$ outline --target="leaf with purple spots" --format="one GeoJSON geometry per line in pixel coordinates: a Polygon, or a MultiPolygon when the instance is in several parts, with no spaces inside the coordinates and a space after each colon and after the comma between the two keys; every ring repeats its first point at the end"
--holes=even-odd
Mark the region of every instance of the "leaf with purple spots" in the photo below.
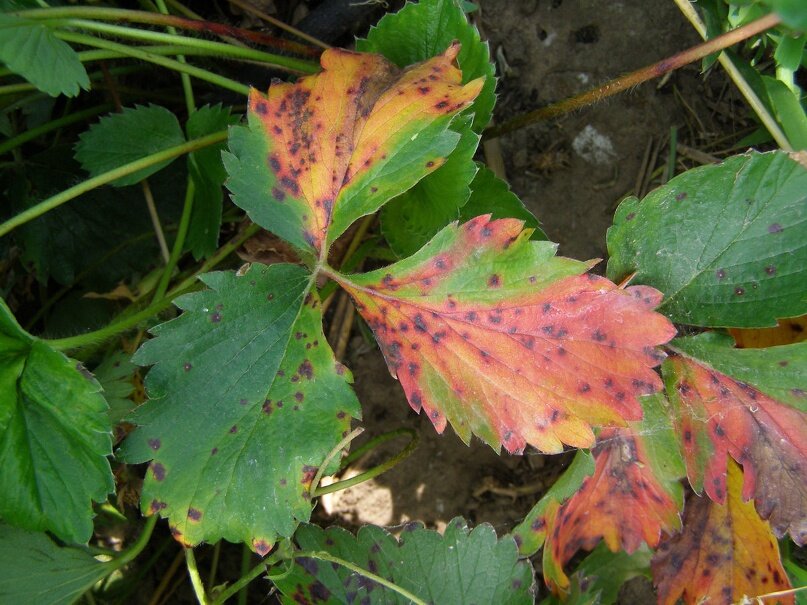
{"type": "Polygon", "coordinates": [[[4,301],[0,299],[0,442],[0,516],[5,523],[26,529],[50,532],[66,543],[87,543],[93,532],[93,502],[104,502],[115,488],[108,457],[112,452],[112,437],[107,404],[101,392],[101,386],[82,364],[53,349],[44,341],[27,334],[20,326],[4,301]]]}
{"type": "Polygon", "coordinates": [[[630,197],[620,205],[608,234],[609,261],[607,275],[615,281],[636,272],[634,282],[650,285],[662,291],[666,297],[659,309],[677,323],[713,327],[774,327],[778,318],[793,317],[807,313],[807,299],[804,286],[807,281],[807,168],[788,153],[778,151],[767,153],[750,153],[732,157],[719,164],[694,169],[678,176],[640,200],[630,197]]]}
{"type": "Polygon", "coordinates": [[[458,143],[460,134],[448,128],[456,114],[471,104],[483,85],[482,78],[461,85],[462,74],[454,63],[460,48],[452,44],[443,54],[403,70],[378,55],[331,49],[321,54],[322,72],[291,83],[274,83],[266,95],[252,89],[249,100],[248,127],[233,127],[230,136],[230,153],[223,155],[234,202],[249,212],[252,219],[314,257],[325,258],[330,244],[361,216],[370,214],[441,166],[458,143]]]}
{"type": "MultiPolygon", "coordinates": [[[[324,551],[388,581],[428,603],[492,603],[505,605],[530,604],[534,602],[533,570],[528,560],[519,560],[514,540],[506,536],[498,539],[493,528],[485,523],[470,530],[463,519],[458,517],[448,522],[443,536],[416,523],[406,524],[398,540],[381,527],[373,526],[362,527],[355,536],[344,529],[336,527],[325,530],[312,525],[301,526],[294,538],[302,550],[309,552],[324,551]]],[[[399,604],[406,605],[412,602],[399,593],[345,567],[321,559],[297,557],[291,572],[274,581],[284,596],[284,602],[303,604],[331,603],[399,604]]]]}
{"type": "Polygon", "coordinates": [[[351,417],[360,417],[359,405],[350,387],[350,373],[336,361],[322,333],[320,304],[311,287],[313,278],[304,268],[285,264],[266,266],[255,263],[242,275],[224,271],[201,276],[210,289],[180,297],[176,302],[184,314],[151,330],[156,337],[143,345],[133,359],[137,364],[154,364],[145,382],[151,400],[136,410],[132,420],[139,425],[121,449],[128,462],[151,462],[144,484],[141,505],[145,513],[167,517],[175,537],[186,546],[222,538],[235,542],[246,542],[257,553],[265,556],[278,536],[291,537],[299,522],[308,520],[312,509],[311,483],[319,465],[350,428],[351,417]]]}
{"type": "Polygon", "coordinates": [[[674,416],[679,439],[682,444],[689,480],[697,493],[704,491],[714,502],[725,503],[727,458],[731,457],[743,466],[744,480],[742,496],[745,501],[752,498],[761,517],[768,520],[777,536],[788,534],[799,544],[807,542],[807,342],[762,349],[733,349],[731,337],[706,332],[698,337],[675,339],[670,347],[679,354],[671,357],[662,368],[669,398],[675,411],[674,416]]]}
{"type": "MultiPolygon", "coordinates": [[[[724,504],[718,504],[708,499],[692,495],[686,502],[683,532],[662,543],[652,561],[653,578],[658,590],[658,604],[673,605],[681,598],[686,605],[705,603],[720,605],[753,602],[755,597],[790,589],[790,585],[781,563],[778,545],[768,524],[758,516],[752,504],[744,502],[742,496],[743,472],[735,462],[729,462],[727,488],[728,494],[724,504]]],[[[794,600],[792,593],[775,598],[765,598],[764,603],[792,604],[794,600]]]]}
{"type": "Polygon", "coordinates": [[[592,425],[623,425],[642,416],[638,396],[659,391],[662,382],[653,369],[665,356],[654,348],[674,337],[675,329],[666,318],[652,310],[660,301],[660,292],[646,287],[621,289],[606,279],[585,273],[592,264],[555,256],[555,244],[530,240],[531,231],[514,219],[490,220],[490,215],[448,226],[412,257],[371,273],[347,276],[329,272],[353,297],[360,312],[374,332],[393,376],[398,377],[414,410],[423,409],[441,434],[449,422],[466,444],[474,433],[497,450],[502,444],[510,452],[522,452],[528,444],[546,452],[560,452],[565,444],[585,448],[594,444],[592,425]]]}
{"type": "Polygon", "coordinates": [[[679,513],[683,505],[683,494],[679,480],[685,472],[661,396],[643,398],[644,419],[623,429],[608,428],[601,431],[594,451],[595,467],[593,475],[585,479],[580,489],[556,510],[555,514],[547,517],[547,540],[544,549],[544,579],[553,590],[562,594],[568,592],[570,584],[563,568],[580,549],[591,550],[602,540],[611,551],[633,553],[644,543],[655,549],[663,534],[671,535],[681,527],[679,513]]]}

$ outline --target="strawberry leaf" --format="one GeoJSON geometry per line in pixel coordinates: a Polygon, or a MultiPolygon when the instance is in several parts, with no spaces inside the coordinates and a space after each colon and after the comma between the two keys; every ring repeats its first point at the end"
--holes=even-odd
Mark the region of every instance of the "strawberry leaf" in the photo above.
{"type": "Polygon", "coordinates": [[[495,64],[491,62],[488,43],[482,41],[476,27],[470,24],[465,13],[457,0],[422,0],[416,3],[407,3],[399,12],[385,15],[376,26],[371,27],[367,37],[356,41],[356,50],[381,54],[400,67],[428,59],[442,53],[457,40],[461,45],[461,50],[457,58],[457,63],[462,71],[464,84],[480,77],[484,77],[484,84],[478,96],[464,113],[473,115],[473,130],[480,134],[490,120],[495,102],[495,64]]]}
{"type": "Polygon", "coordinates": [[[580,549],[592,550],[602,539],[611,551],[635,552],[643,542],[652,548],[656,548],[663,533],[670,534],[680,528],[679,512],[684,504],[679,479],[684,473],[671,428],[662,406],[662,397],[643,398],[644,418],[624,429],[607,428],[601,431],[594,453],[595,470],[592,476],[584,480],[580,490],[559,507],[555,515],[547,517],[548,538],[544,550],[544,578],[554,591],[568,592],[569,581],[562,569],[580,549]]]}
{"type": "Polygon", "coordinates": [[[181,317],[152,329],[156,337],[142,346],[133,359],[136,364],[154,364],[145,383],[151,400],[136,410],[133,420],[141,426],[124,443],[123,453],[129,462],[152,461],[144,483],[141,507],[146,513],[167,516],[176,539],[187,545],[224,538],[233,542],[245,541],[259,554],[266,555],[277,536],[291,537],[299,521],[308,520],[311,510],[310,485],[318,466],[350,426],[350,417],[360,416],[358,403],[348,384],[351,375],[335,359],[322,333],[319,300],[310,292],[312,277],[303,268],[290,265],[254,265],[242,276],[226,272],[205,274],[202,279],[212,289],[180,297],[176,302],[184,311],[181,317]]]}
{"type": "Polygon", "coordinates": [[[460,47],[452,44],[444,54],[401,71],[381,56],[331,49],[321,55],[322,73],[300,79],[294,84],[275,83],[270,88],[267,97],[253,89],[249,98],[248,126],[231,129],[230,152],[224,158],[235,203],[245,209],[253,220],[310,254],[324,256],[329,245],[359,217],[371,213],[443,164],[447,155],[457,146],[460,135],[448,128],[455,114],[472,103],[484,83],[480,79],[461,86],[461,72],[452,65],[460,47]]]}
{"type": "Polygon", "coordinates": [[[43,341],[33,338],[22,330],[4,302],[0,299],[0,466],[4,470],[0,474],[0,517],[6,522],[25,529],[49,531],[66,542],[85,543],[91,538],[93,523],[92,501],[101,502],[115,489],[108,457],[111,453],[111,430],[107,415],[107,405],[94,378],[77,362],[52,349],[43,341]]]}
{"type": "MultiPolygon", "coordinates": [[[[498,539],[491,525],[483,524],[470,531],[463,518],[455,518],[449,522],[442,536],[418,523],[407,524],[398,540],[381,527],[369,526],[361,528],[355,536],[340,528],[323,529],[310,525],[301,526],[294,538],[304,551],[324,551],[383,578],[429,603],[477,603],[526,604],[533,603],[533,585],[532,568],[529,561],[519,560],[513,539],[506,537],[498,539]]],[[[400,594],[344,567],[312,558],[297,558],[290,574],[273,581],[291,603],[392,603],[404,605],[412,602],[400,594]]]]}
{"type": "MultiPolygon", "coordinates": [[[[104,117],[85,132],[81,134],[75,148],[75,158],[92,176],[96,176],[134,161],[183,143],[185,138],[176,116],[168,109],[155,105],[126,108],[121,112],[104,117]]],[[[174,160],[170,159],[116,180],[110,184],[118,187],[135,184],[169,165],[174,160]]]]}
{"type": "Polygon", "coordinates": [[[777,318],[807,314],[807,299],[804,295],[804,284],[807,279],[807,239],[803,236],[807,217],[807,170],[796,158],[784,152],[746,154],[730,158],[719,165],[707,166],[688,171],[651,193],[641,201],[633,197],[621,203],[608,234],[608,276],[616,281],[636,271],[635,281],[660,289],[666,296],[659,310],[676,322],[699,326],[726,327],[763,327],[775,325],[777,318]]]}
{"type": "Polygon", "coordinates": [[[415,255],[383,269],[361,275],[333,276],[351,295],[380,344],[391,373],[399,379],[414,410],[424,409],[439,433],[450,423],[466,444],[474,433],[497,450],[503,443],[508,452],[522,452],[528,443],[545,452],[560,452],[565,444],[584,448],[594,443],[592,424],[619,425],[642,416],[637,396],[657,391],[662,383],[652,368],[664,357],[654,347],[669,340],[676,331],[666,318],[653,312],[661,294],[649,287],[621,289],[605,279],[584,273],[590,264],[554,256],[555,244],[529,241],[531,233],[515,219],[490,220],[489,214],[460,225],[449,225],[415,255]]]}
{"type": "Polygon", "coordinates": [[[807,540],[807,382],[807,342],[763,349],[733,349],[731,338],[708,332],[698,337],[676,339],[670,346],[680,354],[670,358],[662,368],[670,400],[673,404],[676,426],[683,448],[689,480],[696,492],[705,491],[710,498],[722,504],[726,498],[726,458],[731,457],[743,465],[744,477],[743,498],[747,500],[753,497],[761,517],[769,520],[778,537],[788,533],[800,545],[807,540]]]}
{"type": "MultiPolygon", "coordinates": [[[[653,577],[658,589],[658,601],[660,605],[674,605],[681,597],[687,605],[706,602],[717,605],[732,605],[762,595],[791,588],[780,561],[778,545],[767,523],[760,519],[751,503],[744,503],[741,496],[743,479],[741,469],[731,461],[728,468],[728,494],[724,505],[694,495],[687,500],[683,532],[662,543],[652,562],[653,577]]],[[[793,595],[779,596],[777,603],[782,604],[793,603],[793,595]]]]}

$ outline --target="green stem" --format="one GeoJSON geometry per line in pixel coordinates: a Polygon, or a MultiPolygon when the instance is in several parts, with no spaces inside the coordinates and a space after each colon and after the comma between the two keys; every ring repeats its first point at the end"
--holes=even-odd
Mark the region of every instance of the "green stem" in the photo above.
{"type": "Polygon", "coordinates": [[[179,225],[174,244],[160,280],[154,294],[153,301],[157,301],[163,298],[166,292],[174,270],[182,254],[192,212],[195,192],[195,186],[191,177],[188,177],[186,188],[186,193],[179,225]]]}
{"type": "Polygon", "coordinates": [[[35,139],[44,134],[84,120],[109,110],[112,106],[109,104],[103,104],[82,111],[70,113],[64,117],[53,120],[39,126],[26,131],[16,136],[11,138],[0,144],[0,155],[12,150],[29,141],[35,139]]]}
{"type": "Polygon", "coordinates": [[[403,450],[390,459],[377,466],[354,477],[323,487],[317,487],[313,492],[314,497],[346,489],[371,479],[391,469],[408,457],[413,453],[419,442],[419,434],[411,429],[399,429],[382,435],[372,440],[347,457],[343,463],[343,467],[360,455],[382,443],[398,436],[409,436],[411,440],[403,450]]]}
{"type": "MultiPolygon", "coordinates": [[[[248,575],[249,564],[251,559],[252,553],[245,543],[242,547],[241,572],[241,577],[248,575]]],[[[247,605],[247,599],[248,593],[246,589],[246,584],[239,591],[237,596],[238,598],[238,605],[247,605]]]]}
{"type": "Polygon", "coordinates": [[[193,589],[197,599],[200,605],[208,605],[209,602],[205,591],[203,583],[198,570],[194,553],[192,548],[185,548],[186,561],[186,565],[193,589]]]}
{"type": "Polygon", "coordinates": [[[148,517],[140,534],[135,542],[121,555],[110,562],[111,571],[116,570],[132,561],[141,553],[148,543],[160,515],[153,515],[148,517]]]}
{"type": "Polygon", "coordinates": [[[240,592],[252,581],[261,575],[266,569],[266,563],[263,562],[252,568],[248,573],[243,575],[235,582],[214,599],[212,605],[221,605],[228,599],[240,592]]]}
{"type": "Polygon", "coordinates": [[[96,176],[63,191],[14,216],[0,225],[0,237],[16,228],[81,195],[101,186],[160,163],[197,150],[222,142],[227,136],[227,131],[220,131],[147,156],[96,176]]]}
{"type": "Polygon", "coordinates": [[[196,78],[245,96],[249,95],[249,87],[231,79],[197,67],[181,63],[176,60],[146,52],[137,48],[100,39],[92,36],[59,31],[55,31],[53,35],[65,41],[118,52],[124,55],[161,66],[182,73],[186,73],[196,78]]]}
{"type": "Polygon", "coordinates": [[[322,477],[325,470],[329,465],[332,459],[352,442],[357,437],[363,433],[365,429],[361,427],[357,427],[342,439],[328,454],[325,458],[317,471],[311,484],[314,492],[318,489],[322,477]]]}
{"type": "Polygon", "coordinates": [[[201,48],[215,52],[220,56],[229,56],[262,62],[277,68],[300,73],[316,73],[320,69],[318,65],[312,62],[249,48],[239,47],[224,43],[192,37],[138,29],[81,19],[67,19],[52,22],[55,25],[78,28],[135,40],[165,44],[183,45],[192,48],[201,48]]]}
{"type": "Polygon", "coordinates": [[[416,605],[427,605],[426,602],[420,599],[415,595],[403,588],[394,584],[386,579],[343,559],[333,556],[329,553],[322,551],[302,551],[294,554],[294,558],[308,558],[317,559],[334,563],[342,566],[389,589],[399,594],[416,605]]]}
{"type": "MultiPolygon", "coordinates": [[[[726,48],[778,25],[782,21],[774,14],[770,14],[668,58],[610,81],[599,87],[550,105],[537,109],[485,130],[483,139],[491,139],[541,121],[567,114],[598,102],[613,95],[660,76],[726,48]]],[[[688,0],[676,0],[676,2],[688,2],[688,0]]]]}
{"type": "MultiPolygon", "coordinates": [[[[189,116],[196,110],[194,96],[189,75],[181,72],[180,77],[186,102],[186,108],[189,116]]],[[[163,15],[170,15],[165,4],[164,0],[156,0],[156,4],[158,8],[163,15]]],[[[183,54],[177,54],[177,60],[181,63],[186,64],[187,62],[183,54]]],[[[176,28],[172,26],[167,26],[166,28],[169,34],[176,35],[176,28]]]]}

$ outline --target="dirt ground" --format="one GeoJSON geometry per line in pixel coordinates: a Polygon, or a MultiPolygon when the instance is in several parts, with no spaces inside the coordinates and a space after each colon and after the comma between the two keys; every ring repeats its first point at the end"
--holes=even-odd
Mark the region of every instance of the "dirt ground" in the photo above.
{"type": "MultiPolygon", "coordinates": [[[[705,82],[695,65],[660,82],[651,82],[594,107],[589,107],[556,121],[529,127],[500,138],[501,155],[512,188],[539,219],[550,239],[560,244],[560,254],[580,259],[606,258],[605,235],[617,203],[628,194],[658,185],[642,175],[667,162],[667,138],[673,125],[679,128],[679,140],[703,148],[722,133],[735,131],[743,126],[725,117],[733,100],[721,74],[712,74],[705,82]]],[[[453,516],[462,515],[473,523],[490,522],[501,535],[520,521],[570,460],[569,454],[549,458],[533,452],[522,456],[496,455],[491,448],[476,440],[466,447],[450,428],[439,437],[428,420],[411,411],[400,387],[389,375],[379,352],[355,334],[348,349],[347,364],[354,369],[357,393],[363,406],[366,432],[356,443],[397,427],[412,427],[420,432],[421,444],[408,460],[374,480],[324,498],[315,515],[318,522],[354,527],[369,523],[394,527],[414,518],[440,530],[453,516]]],[[[699,39],[671,0],[628,0],[604,2],[592,0],[483,0],[476,19],[498,62],[499,78],[496,119],[499,124],[524,111],[569,97],[610,79],[659,60],[697,43],[699,39]]],[[[405,445],[402,439],[354,464],[357,472],[374,466],[405,445]]],[[[634,585],[626,603],[653,597],[634,585]]]]}

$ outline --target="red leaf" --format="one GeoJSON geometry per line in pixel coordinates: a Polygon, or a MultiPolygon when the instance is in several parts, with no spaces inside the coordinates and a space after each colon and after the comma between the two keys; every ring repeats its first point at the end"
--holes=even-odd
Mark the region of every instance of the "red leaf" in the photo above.
{"type": "MultiPolygon", "coordinates": [[[[728,494],[725,504],[717,504],[706,498],[692,496],[687,501],[684,522],[684,531],[663,543],[654,557],[652,564],[654,580],[658,588],[658,602],[662,605],[674,605],[680,597],[687,604],[727,605],[742,602],[744,597],[752,598],[791,588],[780,561],[778,546],[768,524],[759,518],[752,504],[743,502],[741,497],[742,471],[731,461],[728,470],[728,494]]],[[[793,604],[793,595],[784,595],[775,600],[765,599],[766,604],[793,604]]]]}
{"type": "Polygon", "coordinates": [[[690,482],[698,494],[703,489],[714,502],[726,502],[726,464],[729,456],[744,466],[743,500],[754,498],[757,510],[763,519],[769,519],[778,536],[788,532],[797,543],[802,544],[807,540],[807,415],[765,394],[753,387],[707,367],[693,359],[675,355],[665,363],[665,375],[669,376],[673,388],[669,389],[670,398],[678,407],[677,427],[682,443],[690,482]]]}
{"type": "Polygon", "coordinates": [[[391,373],[399,379],[414,410],[424,409],[440,433],[449,421],[466,443],[473,432],[497,449],[502,443],[509,452],[521,452],[528,443],[545,452],[560,452],[565,444],[587,448],[595,442],[591,425],[620,425],[643,414],[636,396],[656,392],[662,384],[653,369],[664,357],[654,346],[667,342],[676,332],[669,320],[651,310],[660,302],[661,294],[652,288],[634,287],[623,290],[607,280],[584,272],[591,264],[554,256],[555,244],[529,241],[530,230],[522,230],[522,222],[513,219],[491,220],[489,215],[476,218],[463,225],[449,225],[415,255],[382,270],[358,276],[331,274],[351,295],[380,343],[391,373]]]}

